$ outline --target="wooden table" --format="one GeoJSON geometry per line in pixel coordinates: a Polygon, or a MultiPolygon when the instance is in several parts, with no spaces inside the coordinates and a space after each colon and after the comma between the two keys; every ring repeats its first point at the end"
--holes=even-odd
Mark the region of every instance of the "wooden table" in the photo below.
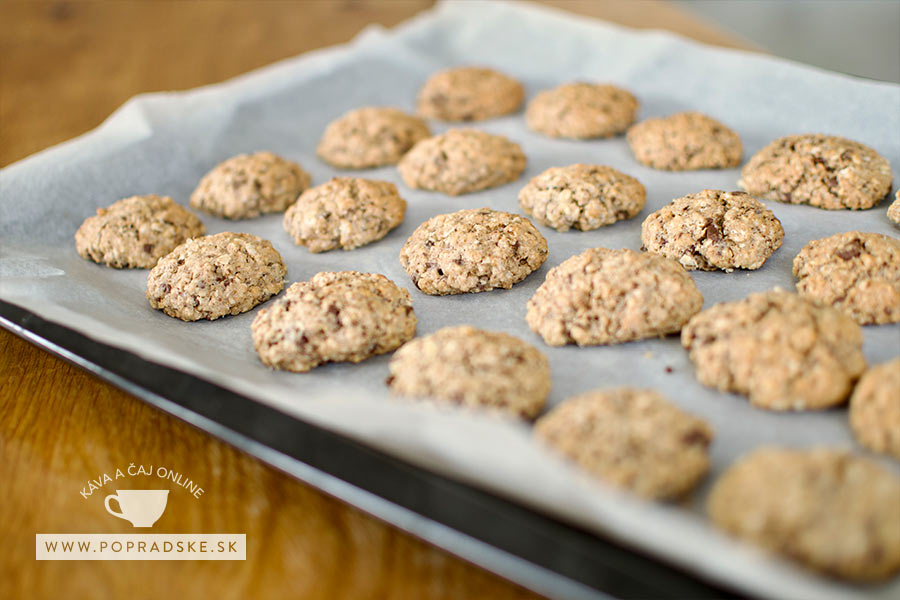
{"type": "MultiPolygon", "coordinates": [[[[200,598],[516,598],[533,596],[529,592],[413,538],[288,477],[0,329],[0,485],[4,491],[0,516],[0,598],[157,598],[172,595],[200,598]],[[248,560],[241,562],[34,561],[35,533],[131,532],[129,523],[111,518],[95,498],[88,502],[78,493],[92,477],[130,462],[170,466],[202,481],[204,498],[166,513],[164,532],[246,532],[248,560]]],[[[0,166],[93,128],[129,97],[141,92],[189,88],[218,81],[308,50],[346,41],[369,22],[391,26],[430,6],[430,0],[254,1],[235,0],[63,2],[0,0],[0,166]]],[[[709,43],[738,47],[747,45],[661,1],[547,2],[570,10],[633,26],[671,29],[709,43]]]]}

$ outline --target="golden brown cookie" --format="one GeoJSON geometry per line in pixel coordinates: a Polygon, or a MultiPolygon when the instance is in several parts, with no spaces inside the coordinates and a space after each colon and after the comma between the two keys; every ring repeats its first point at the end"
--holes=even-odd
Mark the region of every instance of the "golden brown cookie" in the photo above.
{"type": "Polygon", "coordinates": [[[632,94],[625,90],[612,85],[576,82],[564,84],[552,89],[540,92],[528,105],[525,116],[527,124],[531,129],[552,137],[583,139],[610,137],[624,133],[635,120],[638,107],[638,102],[632,94]]]}
{"type": "Polygon", "coordinates": [[[453,196],[499,186],[517,179],[526,166],[526,158],[519,145],[502,136],[490,134],[472,129],[451,129],[446,133],[419,142],[400,161],[398,168],[405,184],[411,188],[438,191],[453,196]]]}
{"type": "Polygon", "coordinates": [[[417,101],[418,113],[426,117],[447,121],[475,121],[488,119],[508,114],[518,110],[524,100],[524,89],[518,81],[493,69],[478,67],[456,67],[440,71],[431,76],[420,90],[417,101]]]}
{"type": "Polygon", "coordinates": [[[386,107],[364,107],[348,112],[329,124],[324,133],[317,148],[318,156],[333,166],[345,169],[362,169],[394,164],[416,143],[432,135],[423,119],[405,113],[398,109],[386,107]]]}
{"type": "Polygon", "coordinates": [[[794,204],[805,204],[824,209],[868,209],[879,203],[890,192],[892,176],[889,162],[874,150],[858,142],[844,138],[820,134],[804,134],[783,137],[775,140],[755,154],[743,168],[738,185],[752,195],[762,198],[794,204]]]}
{"type": "Polygon", "coordinates": [[[888,453],[900,461],[900,357],[873,367],[864,374],[856,386],[850,400],[849,416],[850,424],[857,439],[864,446],[877,452],[888,453]]]}
{"type": "Polygon", "coordinates": [[[221,163],[203,177],[189,199],[191,207],[226,219],[242,219],[255,218],[267,213],[282,212],[296,200],[299,194],[309,186],[311,178],[299,165],[270,152],[258,152],[253,154],[235,156],[221,163]]]}
{"type": "Polygon", "coordinates": [[[855,581],[873,581],[888,578],[900,569],[900,479],[895,474],[874,462],[840,450],[823,448],[804,450],[767,447],[755,451],[737,462],[717,481],[708,501],[708,510],[713,523],[727,532],[798,562],[811,569],[827,575],[855,581]]]}
{"type": "Polygon", "coordinates": [[[534,430],[537,438],[599,479],[647,498],[664,500],[680,498],[693,489],[709,469],[708,447],[713,439],[713,431],[706,422],[684,412],[653,390],[623,387],[596,390],[568,399],[537,421],[534,430]]]}
{"type": "Polygon", "coordinates": [[[888,208],[887,215],[890,220],[896,224],[900,226],[900,189],[898,189],[895,195],[895,198],[888,208]]]}
{"type": "Polygon", "coordinates": [[[777,289],[751,295],[740,301],[719,303],[693,317],[682,330],[681,340],[695,366],[698,380],[706,386],[747,395],[754,406],[771,410],[804,410],[825,408],[843,403],[849,395],[856,380],[867,367],[862,352],[862,330],[853,320],[833,308],[816,305],[795,294],[777,289]]]}
{"type": "Polygon", "coordinates": [[[580,346],[612,344],[676,333],[702,306],[703,298],[689,274],[674,260],[647,253],[641,253],[626,249],[614,250],[603,248],[594,248],[569,258],[549,272],[544,282],[528,302],[526,320],[531,330],[542,336],[546,343],[556,346],[574,343],[580,346]]]}
{"type": "Polygon", "coordinates": [[[645,207],[646,193],[644,186],[636,179],[608,166],[576,164],[565,167],[550,168],[532,179],[520,192],[518,198],[523,211],[531,215],[540,223],[560,231],[567,231],[571,228],[586,231],[594,229],[636,216],[645,207]]]}
{"type": "Polygon", "coordinates": [[[83,258],[115,268],[152,268],[160,259],[186,240],[203,235],[206,231],[203,223],[192,213],[176,203],[169,196],[145,195],[122,199],[105,208],[98,209],[96,215],[86,219],[75,234],[76,249],[83,258]]]}
{"type": "Polygon", "coordinates": [[[800,295],[825,305],[832,306],[848,315],[861,324],[879,324],[900,322],[900,241],[885,235],[852,231],[809,242],[793,260],[793,273],[798,278],[797,290],[800,295]]]}
{"type": "Polygon", "coordinates": [[[741,162],[742,144],[738,134],[717,120],[697,112],[682,112],[663,118],[651,118],[632,126],[627,132],[627,140],[637,161],[652,168],[674,171],[736,167],[741,162]]]}
{"type": "Polygon", "coordinates": [[[402,222],[408,204],[399,196],[396,186],[391,182],[355,178],[337,177],[326,183],[303,192],[295,203],[288,208],[283,219],[283,227],[294,239],[296,244],[306,246],[313,254],[339,248],[350,250],[379,240],[402,222]]]}
{"type": "Polygon", "coordinates": [[[550,371],[547,359],[539,350],[518,338],[502,333],[483,330],[468,326],[444,327],[433,334],[413,340],[397,350],[390,361],[390,375],[387,381],[392,393],[400,396],[432,400],[437,403],[497,411],[527,418],[535,417],[543,407],[550,390],[550,371]]]}
{"type": "Polygon", "coordinates": [[[186,321],[205,319],[213,320],[226,315],[235,315],[248,311],[283,289],[286,269],[282,258],[269,241],[250,234],[225,232],[188,240],[161,259],[149,273],[146,294],[151,307],[161,310],[170,316],[186,321]]]}
{"type": "Polygon", "coordinates": [[[497,288],[509,289],[540,267],[547,258],[548,252],[546,240],[529,220],[519,215],[483,208],[465,210],[433,217],[418,227],[401,249],[400,262],[418,288],[427,294],[440,295],[481,292],[497,288]]]}
{"type": "Polygon", "coordinates": [[[370,357],[392,351],[415,336],[417,320],[409,293],[382,275],[349,271],[337,272],[320,272],[307,281],[293,284],[284,295],[257,315],[251,326],[254,346],[262,362],[272,368],[304,373],[327,362],[360,362],[370,357]]]}
{"type": "Polygon", "coordinates": [[[784,231],[780,222],[762,203],[743,192],[726,192],[718,190],[705,190],[678,199],[647,217],[643,223],[641,236],[643,249],[676,260],[687,269],[713,270],[758,269],[782,244],[784,231]]]}

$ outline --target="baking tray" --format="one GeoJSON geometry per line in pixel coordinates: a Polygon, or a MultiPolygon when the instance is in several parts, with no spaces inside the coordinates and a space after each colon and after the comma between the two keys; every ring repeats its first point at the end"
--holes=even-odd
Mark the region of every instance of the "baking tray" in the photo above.
{"type": "MultiPolygon", "coordinates": [[[[380,241],[357,250],[313,255],[290,244],[277,215],[236,223],[201,215],[210,233],[231,229],[270,238],[288,264],[288,282],[303,280],[322,270],[362,269],[383,273],[412,292],[421,336],[447,325],[465,323],[511,333],[535,344],[548,355],[554,379],[549,405],[593,387],[636,384],[661,390],[681,407],[710,421],[716,430],[710,476],[683,505],[645,503],[593,482],[534,442],[527,425],[391,402],[384,384],[388,355],[356,365],[330,364],[301,375],[267,370],[254,355],[248,329],[255,312],[210,322],[182,323],[146,307],[146,271],[114,271],[83,260],[73,251],[72,232],[93,209],[134,193],[163,193],[184,203],[201,175],[219,161],[239,152],[269,149],[302,163],[318,185],[337,173],[315,157],[315,143],[328,120],[362,104],[393,104],[411,110],[416,90],[428,74],[446,65],[483,60],[522,79],[529,94],[573,78],[611,81],[634,91],[641,102],[640,119],[693,108],[720,117],[743,136],[746,158],[778,135],[818,130],[860,139],[900,165],[900,86],[861,81],[763,56],[710,48],[659,32],[635,32],[522,4],[449,2],[391,31],[369,29],[350,44],[294,58],[222,84],[176,94],[155,94],[130,100],[97,130],[0,171],[1,299],[127,356],[167,367],[244,398],[245,410],[272,411],[281,424],[302,423],[352,440],[370,453],[375,451],[518,508],[668,562],[692,574],[760,596],[827,599],[896,597],[900,580],[873,587],[846,585],[813,575],[721,534],[709,525],[702,508],[712,482],[743,453],[763,443],[855,445],[842,410],[778,415],[753,408],[745,399],[700,386],[676,336],[599,348],[549,348],[524,325],[524,305],[551,267],[592,246],[639,248],[640,220],[673,198],[704,188],[734,189],[738,169],[666,174],[635,163],[622,138],[582,142],[548,139],[526,129],[520,114],[476,124],[480,129],[505,135],[522,144],[530,164],[518,183],[455,198],[399,186],[409,205],[406,221],[380,241]],[[647,208],[637,218],[595,231],[559,233],[542,227],[551,251],[546,265],[512,289],[435,299],[416,291],[398,263],[397,251],[415,226],[434,214],[481,206],[517,211],[515,195],[528,178],[548,167],[576,162],[609,164],[639,178],[648,189],[647,208]]],[[[808,240],[853,228],[898,235],[882,210],[845,212],[769,203],[786,228],[785,243],[758,272],[691,273],[709,305],[775,286],[793,287],[790,260],[808,240]]],[[[900,354],[900,325],[865,328],[864,352],[871,363],[900,354]]],[[[142,372],[116,373],[117,364],[92,363],[130,384],[142,372]]],[[[150,398],[169,402],[181,385],[151,389],[150,398]]],[[[382,168],[362,175],[401,183],[395,168],[382,168]]],[[[286,456],[249,436],[252,452],[286,456]]],[[[448,501],[443,509],[466,521],[467,514],[448,501]]],[[[207,418],[170,403],[185,418],[207,418]]],[[[474,526],[475,533],[494,524],[493,517],[474,526]]],[[[210,419],[218,435],[231,430],[210,419]]],[[[444,497],[423,491],[433,505],[444,497]]],[[[556,570],[545,570],[537,580],[550,579],[556,570]]],[[[68,358],[84,356],[81,343],[68,358]]],[[[505,549],[528,548],[523,539],[505,549]]],[[[384,498],[400,492],[385,485],[384,498]]],[[[431,123],[435,131],[445,131],[447,124],[431,123]]]]}

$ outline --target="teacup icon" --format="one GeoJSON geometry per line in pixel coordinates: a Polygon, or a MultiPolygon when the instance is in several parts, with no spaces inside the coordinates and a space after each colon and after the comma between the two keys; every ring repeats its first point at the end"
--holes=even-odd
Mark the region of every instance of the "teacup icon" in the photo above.
{"type": "Polygon", "coordinates": [[[108,495],[105,499],[105,507],[110,514],[128,521],[135,527],[151,527],[162,515],[166,507],[169,490],[116,490],[116,494],[108,495]],[[110,506],[111,500],[116,500],[122,512],[115,512],[110,506]]]}

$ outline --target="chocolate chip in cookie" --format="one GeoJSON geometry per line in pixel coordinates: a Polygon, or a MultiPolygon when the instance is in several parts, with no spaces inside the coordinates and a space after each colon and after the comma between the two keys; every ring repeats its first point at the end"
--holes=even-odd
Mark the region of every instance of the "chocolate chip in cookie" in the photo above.
{"type": "Polygon", "coordinates": [[[644,250],[674,259],[687,269],[732,271],[736,268],[753,270],[758,268],[781,246],[784,236],[782,225],[775,215],[759,201],[743,192],[726,192],[719,190],[705,190],[674,200],[663,208],[649,215],[642,224],[641,240],[644,250]]]}
{"type": "Polygon", "coordinates": [[[436,216],[422,224],[414,231],[401,250],[400,262],[418,288],[427,294],[440,295],[481,292],[499,288],[508,289],[525,278],[543,264],[548,255],[547,242],[530,221],[520,215],[484,208],[466,210],[436,216]]]}
{"type": "Polygon", "coordinates": [[[900,322],[900,241],[887,235],[850,231],[809,242],[793,260],[793,273],[798,278],[797,290],[800,295],[813,301],[833,307],[848,315],[861,324],[880,324],[900,322]]]}
{"type": "Polygon", "coordinates": [[[821,134],[804,134],[783,137],[775,140],[755,154],[743,168],[738,185],[754,196],[786,203],[803,204],[830,210],[847,209],[868,209],[879,203],[891,190],[892,174],[889,162],[870,147],[846,138],[821,134]]]}

